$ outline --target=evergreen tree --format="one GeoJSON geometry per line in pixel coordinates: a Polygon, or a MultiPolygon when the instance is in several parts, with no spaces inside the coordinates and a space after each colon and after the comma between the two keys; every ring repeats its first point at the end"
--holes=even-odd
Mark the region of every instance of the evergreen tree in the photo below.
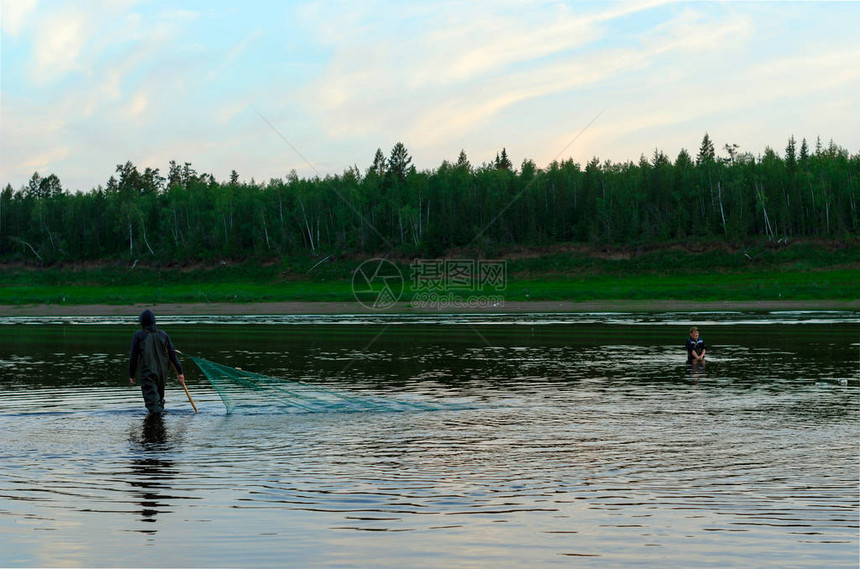
{"type": "Polygon", "coordinates": [[[398,142],[392,149],[388,164],[388,168],[387,173],[396,180],[402,181],[406,179],[406,176],[411,167],[412,159],[402,142],[398,142]]]}
{"type": "Polygon", "coordinates": [[[682,148],[679,153],[675,161],[675,166],[683,171],[689,169],[693,164],[692,159],[688,151],[684,148],[682,148]]]}
{"type": "Polygon", "coordinates": [[[471,165],[464,150],[461,149],[460,153],[457,160],[456,167],[464,169],[468,171],[472,170],[471,169],[471,165]]]}
{"type": "Polygon", "coordinates": [[[508,157],[505,148],[503,148],[500,155],[497,153],[494,165],[496,170],[506,170],[511,171],[513,166],[512,163],[508,157]]]}
{"type": "Polygon", "coordinates": [[[378,148],[374,156],[373,161],[371,165],[368,170],[368,174],[374,174],[380,178],[384,177],[387,167],[387,163],[384,155],[382,152],[381,148],[378,148]]]}
{"type": "Polygon", "coordinates": [[[41,177],[38,172],[34,172],[29,181],[27,187],[25,191],[25,195],[32,198],[36,199],[40,198],[40,191],[41,177]]]}
{"type": "Polygon", "coordinates": [[[710,138],[708,133],[705,133],[697,157],[697,164],[704,164],[713,162],[715,159],[715,150],[714,145],[710,138]]]}
{"type": "Polygon", "coordinates": [[[794,136],[792,135],[789,140],[785,152],[785,159],[787,167],[791,171],[795,170],[797,164],[796,149],[796,142],[794,136]]]}
{"type": "Polygon", "coordinates": [[[805,165],[808,161],[809,157],[809,150],[807,142],[803,137],[800,150],[800,162],[805,165]]]}
{"type": "Polygon", "coordinates": [[[661,151],[655,148],[652,158],[652,164],[655,168],[668,165],[670,164],[669,158],[661,151]]]}

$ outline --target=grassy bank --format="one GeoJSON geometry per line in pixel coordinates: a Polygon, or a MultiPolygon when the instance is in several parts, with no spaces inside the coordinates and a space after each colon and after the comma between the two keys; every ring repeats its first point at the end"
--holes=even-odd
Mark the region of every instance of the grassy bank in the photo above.
{"type": "MultiPolygon", "coordinates": [[[[855,245],[801,244],[779,248],[763,246],[734,249],[707,246],[697,251],[669,247],[654,251],[520,250],[504,258],[507,274],[505,290],[451,291],[461,296],[500,295],[507,301],[674,300],[694,301],[803,300],[844,300],[857,298],[860,275],[860,248],[855,245]]],[[[320,258],[282,259],[260,263],[222,264],[192,267],[156,267],[122,263],[42,267],[6,266],[0,272],[0,304],[104,304],[228,302],[233,303],[278,302],[355,301],[352,286],[353,272],[365,259],[340,256],[320,263],[320,258]]],[[[410,259],[394,260],[404,278],[403,301],[412,298],[410,259]]]]}

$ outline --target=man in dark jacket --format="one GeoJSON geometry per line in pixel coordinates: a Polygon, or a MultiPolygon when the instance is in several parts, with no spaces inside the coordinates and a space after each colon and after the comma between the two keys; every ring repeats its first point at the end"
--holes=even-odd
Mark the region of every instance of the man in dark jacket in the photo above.
{"type": "Polygon", "coordinates": [[[140,313],[139,320],[142,328],[133,335],[129,364],[129,383],[134,384],[136,371],[140,371],[140,384],[145,404],[150,413],[156,414],[164,412],[164,402],[165,382],[171,364],[177,374],[179,382],[184,385],[185,381],[183,370],[170,337],[163,331],[157,329],[155,325],[155,315],[148,309],[140,313]]]}

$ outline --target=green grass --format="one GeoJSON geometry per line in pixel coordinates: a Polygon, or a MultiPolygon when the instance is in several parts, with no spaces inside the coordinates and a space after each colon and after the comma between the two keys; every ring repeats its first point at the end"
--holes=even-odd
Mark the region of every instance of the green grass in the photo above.
{"type": "MultiPolygon", "coordinates": [[[[761,273],[743,274],[723,273],[693,278],[689,275],[631,275],[619,277],[602,275],[522,279],[515,275],[509,276],[507,288],[502,291],[456,291],[459,296],[487,295],[501,296],[507,301],[542,301],[565,300],[575,301],[632,299],[641,300],[657,300],[674,299],[690,301],[733,300],[842,300],[857,299],[859,272],[850,270],[841,271],[761,273]]],[[[350,281],[332,282],[299,281],[261,284],[255,283],[227,283],[221,282],[182,284],[91,285],[87,284],[45,285],[0,285],[0,304],[69,304],[202,303],[242,303],[287,301],[302,302],[327,301],[351,302],[355,300],[350,281]]],[[[400,300],[410,300],[414,292],[407,286],[400,300]]]]}
{"type": "MultiPolygon", "coordinates": [[[[620,255],[552,252],[537,256],[507,260],[507,288],[503,291],[453,291],[459,296],[498,295],[508,301],[671,300],[696,301],[799,300],[857,300],[860,277],[860,247],[849,245],[840,247],[800,244],[777,249],[763,246],[734,250],[722,248],[696,253],[677,248],[620,255]]],[[[352,273],[365,259],[342,258],[318,265],[314,258],[280,259],[263,264],[250,263],[192,268],[165,268],[113,266],[30,268],[9,265],[0,269],[0,304],[69,304],[204,303],[303,302],[326,301],[353,302],[352,273]]],[[[406,283],[402,301],[411,300],[409,259],[398,262],[406,283]]]]}
{"type": "Polygon", "coordinates": [[[340,301],[353,300],[350,283],[324,283],[302,282],[270,284],[213,282],[188,284],[138,284],[121,286],[111,285],[96,286],[76,284],[56,285],[17,285],[0,287],[0,304],[114,304],[118,305],[140,303],[202,303],[225,302],[240,303],[286,301],[340,301]]]}
{"type": "Polygon", "coordinates": [[[571,300],[576,301],[633,299],[637,300],[734,301],[761,300],[847,300],[857,298],[858,292],[857,282],[860,275],[857,270],[836,270],[811,273],[804,271],[721,273],[699,275],[693,274],[598,276],[575,277],[562,279],[522,280],[511,279],[504,295],[508,301],[529,300],[571,300]]]}

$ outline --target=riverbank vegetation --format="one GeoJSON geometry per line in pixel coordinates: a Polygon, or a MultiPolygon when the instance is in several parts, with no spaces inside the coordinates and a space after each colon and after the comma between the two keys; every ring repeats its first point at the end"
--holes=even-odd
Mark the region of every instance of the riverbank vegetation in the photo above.
{"type": "Polygon", "coordinates": [[[565,244],[600,247],[652,248],[670,243],[725,243],[733,245],[762,241],[784,243],[806,238],[846,241],[857,237],[860,188],[860,157],[833,143],[809,145],[791,138],[782,154],[769,148],[759,157],[738,151],[737,145],[725,145],[725,156],[719,156],[706,134],[695,157],[683,149],[673,161],[659,150],[633,163],[555,161],[542,170],[526,159],[517,170],[503,149],[492,162],[473,167],[465,153],[431,171],[417,171],[404,144],[397,143],[387,158],[379,149],[368,168],[351,167],[339,175],[301,179],[294,173],[267,182],[241,181],[235,171],[226,182],[195,171],[190,164],[171,163],[166,178],[155,168],[141,171],[131,162],[118,166],[105,185],[88,191],[68,192],[57,176],[35,173],[27,185],[15,190],[8,183],[0,195],[0,260],[49,265],[60,262],[135,260],[151,264],[232,262],[296,256],[363,255],[437,258],[455,253],[494,259],[517,247],[537,248],[565,244]]]}
{"type": "Polygon", "coordinates": [[[235,170],[226,182],[171,161],[166,177],[157,169],[120,164],[104,185],[87,191],[68,191],[57,176],[34,174],[26,186],[0,190],[0,303],[248,302],[290,300],[352,300],[352,276],[363,260],[382,257],[397,263],[407,282],[412,259],[504,259],[507,272],[505,297],[511,300],[576,300],[642,298],[680,298],[693,300],[842,299],[857,297],[860,156],[836,145],[789,140],[783,153],[769,148],[758,157],[727,144],[719,154],[706,134],[695,156],[683,149],[673,161],[659,150],[637,162],[613,163],[595,158],[584,165],[567,159],[540,169],[528,158],[516,169],[503,148],[492,162],[473,167],[465,153],[433,170],[417,171],[404,144],[396,144],[387,157],[378,149],[368,168],[350,167],[340,175],[300,179],[295,172],[266,182],[241,181],[235,170]]]}
{"type": "MultiPolygon", "coordinates": [[[[668,246],[649,251],[629,249],[594,250],[575,246],[515,250],[502,259],[506,270],[502,289],[455,291],[460,296],[501,295],[506,301],[668,299],[691,301],[800,300],[856,300],[859,252],[857,244],[834,242],[800,242],[784,245],[763,242],[738,248],[717,244],[691,251],[682,245],[668,246]]],[[[165,266],[130,262],[58,264],[43,269],[19,263],[7,263],[0,272],[0,304],[110,304],[219,302],[238,303],[295,301],[300,302],[328,301],[355,302],[353,283],[357,268],[367,259],[359,255],[347,256],[272,258],[265,261],[165,266]]],[[[401,300],[407,302],[415,298],[410,258],[390,258],[404,279],[401,300]]]]}

